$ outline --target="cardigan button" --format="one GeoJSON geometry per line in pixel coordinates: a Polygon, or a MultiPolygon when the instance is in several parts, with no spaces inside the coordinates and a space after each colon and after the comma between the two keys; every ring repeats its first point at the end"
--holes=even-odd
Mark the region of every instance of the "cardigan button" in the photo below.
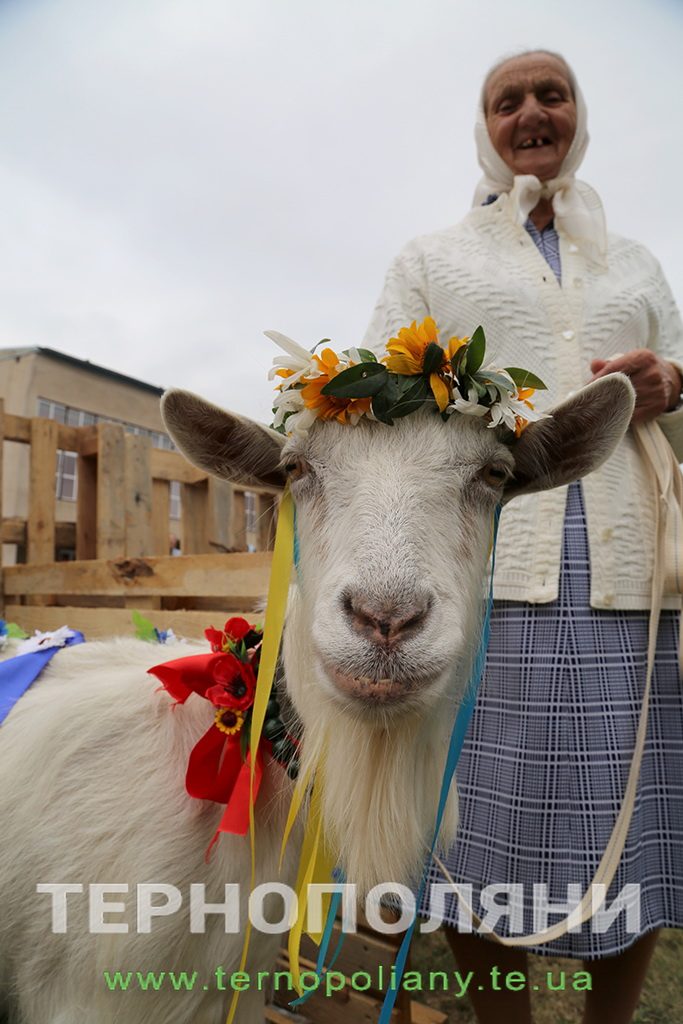
{"type": "Polygon", "coordinates": [[[579,277],[575,277],[573,281],[574,287],[579,288],[583,287],[583,279],[579,277]]]}
{"type": "Polygon", "coordinates": [[[614,594],[604,594],[603,597],[603,604],[608,607],[612,605],[614,601],[614,594]]]}
{"type": "Polygon", "coordinates": [[[578,247],[576,244],[572,243],[568,246],[568,250],[570,253],[574,253],[578,252],[578,247]]]}
{"type": "Polygon", "coordinates": [[[575,332],[571,328],[562,332],[562,337],[566,340],[571,341],[575,336],[575,332]]]}
{"type": "Polygon", "coordinates": [[[602,533],[602,539],[604,542],[608,542],[612,540],[613,536],[613,528],[605,528],[602,533]]]}

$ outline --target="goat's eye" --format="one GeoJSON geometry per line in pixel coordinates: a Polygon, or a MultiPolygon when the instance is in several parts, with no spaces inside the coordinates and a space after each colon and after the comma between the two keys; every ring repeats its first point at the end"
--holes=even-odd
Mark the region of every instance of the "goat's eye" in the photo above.
{"type": "Polygon", "coordinates": [[[490,486],[497,488],[502,488],[510,476],[510,472],[508,468],[501,464],[492,463],[485,466],[481,472],[482,479],[490,486]]]}
{"type": "Polygon", "coordinates": [[[299,479],[306,475],[310,470],[310,466],[306,460],[300,457],[290,459],[284,466],[285,471],[291,482],[299,479]]]}

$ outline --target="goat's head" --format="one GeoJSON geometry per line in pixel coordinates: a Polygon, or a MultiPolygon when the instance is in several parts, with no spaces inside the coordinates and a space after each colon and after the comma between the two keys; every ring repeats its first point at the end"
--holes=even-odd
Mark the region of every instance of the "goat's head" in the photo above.
{"type": "Polygon", "coordinates": [[[551,417],[529,425],[519,438],[507,443],[478,419],[455,414],[446,423],[425,409],[390,426],[362,420],[355,428],[319,420],[305,437],[287,439],[272,430],[227,413],[187,393],[173,390],[164,397],[163,414],[168,431],[189,460],[214,474],[247,484],[284,484],[288,478],[296,505],[300,550],[298,585],[301,606],[299,626],[307,633],[322,693],[351,713],[383,715],[419,708],[442,693],[456,665],[468,660],[480,601],[494,507],[518,494],[553,487],[585,475],[609,455],[628,424],[634,399],[627,379],[617,375],[593,383],[557,408],[551,417]]]}
{"type": "MultiPolygon", "coordinates": [[[[188,393],[171,390],[163,399],[163,417],[170,435],[189,460],[210,473],[248,485],[290,485],[296,507],[300,562],[285,633],[285,664],[290,692],[304,726],[304,750],[315,757],[338,744],[338,773],[360,771],[361,751],[371,748],[377,763],[363,770],[374,772],[373,787],[382,789],[379,764],[391,761],[397,744],[414,746],[421,736],[427,757],[421,768],[401,760],[402,769],[416,776],[411,785],[432,787],[436,801],[443,758],[434,754],[445,744],[477,644],[494,510],[499,502],[575,480],[594,469],[609,456],[627,428],[633,408],[633,390],[627,377],[612,374],[589,385],[512,440],[476,418],[454,413],[446,422],[426,408],[389,426],[364,420],[354,427],[318,420],[304,438],[286,438],[270,429],[225,412],[188,393]]],[[[404,834],[399,818],[420,818],[418,830],[433,820],[433,805],[411,808],[405,792],[391,802],[400,763],[394,758],[383,792],[369,792],[358,812],[360,821],[381,803],[396,819],[393,825],[404,834]]],[[[330,805],[343,801],[345,818],[331,827],[343,848],[349,798],[358,803],[358,791],[330,796],[330,805]]],[[[419,838],[392,869],[399,872],[421,852],[419,838]]]]}

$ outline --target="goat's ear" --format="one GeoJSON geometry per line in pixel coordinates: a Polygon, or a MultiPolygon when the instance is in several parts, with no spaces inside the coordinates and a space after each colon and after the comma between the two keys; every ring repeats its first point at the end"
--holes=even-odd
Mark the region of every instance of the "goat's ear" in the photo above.
{"type": "Polygon", "coordinates": [[[274,430],[228,412],[189,392],[173,389],[164,394],[161,401],[162,419],[169,434],[182,453],[193,465],[215,476],[252,486],[285,486],[285,474],[279,466],[281,451],[285,438],[274,430]]]}
{"type": "Polygon", "coordinates": [[[510,447],[516,461],[514,475],[504,492],[504,502],[520,494],[548,489],[577,480],[599,467],[613,452],[629,426],[634,406],[635,392],[626,375],[614,373],[603,377],[591,383],[552,410],[549,418],[530,423],[520,436],[510,447]]]}

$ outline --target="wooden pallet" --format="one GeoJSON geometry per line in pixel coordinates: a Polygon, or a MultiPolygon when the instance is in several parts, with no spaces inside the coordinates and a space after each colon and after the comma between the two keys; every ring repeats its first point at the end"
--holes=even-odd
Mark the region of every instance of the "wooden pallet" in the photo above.
{"type": "MultiPolygon", "coordinates": [[[[283,987],[272,993],[272,1002],[267,1011],[267,1020],[273,1024],[377,1024],[386,988],[370,988],[364,992],[353,989],[350,979],[358,972],[366,973],[376,980],[381,966],[388,982],[403,935],[387,935],[371,928],[363,914],[359,912],[357,933],[347,933],[333,968],[346,977],[346,987],[328,996],[324,991],[314,993],[296,1013],[289,1009],[289,1003],[297,997],[294,991],[283,987]]],[[[446,1024],[446,1015],[411,999],[409,993],[401,990],[398,994],[391,1020],[397,1024],[446,1024]]],[[[305,936],[301,941],[301,970],[314,971],[317,949],[309,938],[305,936]]],[[[282,949],[276,970],[287,972],[289,965],[287,951],[282,949]]],[[[334,928],[330,948],[336,949],[341,927],[339,920],[334,928]]],[[[392,911],[383,907],[382,916],[388,921],[392,920],[392,911]]]]}

